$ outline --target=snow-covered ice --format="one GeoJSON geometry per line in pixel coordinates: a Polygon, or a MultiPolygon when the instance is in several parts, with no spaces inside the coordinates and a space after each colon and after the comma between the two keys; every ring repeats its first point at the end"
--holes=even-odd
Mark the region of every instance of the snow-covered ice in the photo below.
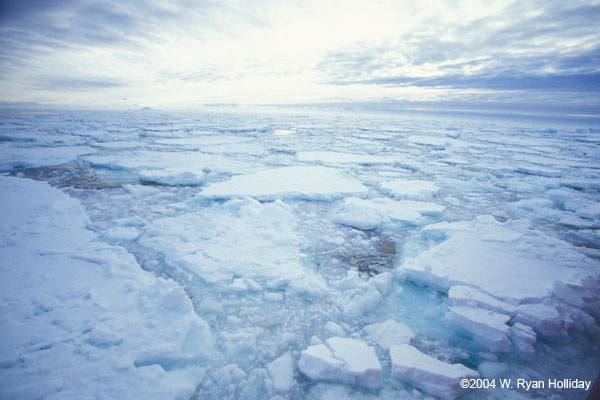
{"type": "MultiPolygon", "coordinates": [[[[90,111],[0,112],[0,336],[0,398],[323,399],[354,398],[360,399],[465,398],[563,398],[566,392],[554,389],[527,391],[518,389],[461,390],[457,383],[464,377],[546,379],[553,376],[593,380],[600,367],[600,233],[600,155],[597,129],[567,125],[548,126],[548,121],[492,121],[411,117],[407,115],[342,113],[258,113],[240,110],[217,113],[112,112],[90,111]]],[[[586,392],[574,390],[568,396],[586,398],[586,392]]]]}
{"type": "Polygon", "coordinates": [[[120,247],[113,247],[95,240],[93,234],[85,227],[90,221],[78,201],[43,183],[23,179],[0,177],[0,188],[3,200],[0,256],[3,261],[0,269],[2,290],[2,338],[0,349],[4,367],[0,369],[0,398],[36,398],[49,397],[59,392],[64,396],[81,399],[91,393],[99,397],[129,397],[133,386],[137,395],[174,398],[193,395],[198,378],[205,371],[200,365],[214,357],[215,343],[211,328],[195,314],[190,300],[175,282],[156,277],[140,268],[133,257],[120,247]],[[98,384],[97,376],[103,376],[102,381],[110,384],[98,384]]]}

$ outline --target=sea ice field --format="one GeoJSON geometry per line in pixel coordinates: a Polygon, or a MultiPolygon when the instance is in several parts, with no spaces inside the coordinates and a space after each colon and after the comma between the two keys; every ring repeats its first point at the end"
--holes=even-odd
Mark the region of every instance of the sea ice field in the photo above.
{"type": "Polygon", "coordinates": [[[213,112],[2,110],[0,120],[0,399],[434,399],[585,399],[585,388],[517,387],[517,379],[546,382],[550,379],[594,381],[600,371],[600,129],[580,123],[570,125],[531,119],[512,120],[339,112],[213,112]],[[481,378],[497,387],[461,389],[460,380],[481,378]],[[513,385],[500,388],[503,378],[513,385]]]}

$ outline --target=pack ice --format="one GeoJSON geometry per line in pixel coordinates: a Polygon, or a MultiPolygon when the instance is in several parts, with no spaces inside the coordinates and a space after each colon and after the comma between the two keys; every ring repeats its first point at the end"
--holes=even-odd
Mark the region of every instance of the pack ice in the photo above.
{"type": "Polygon", "coordinates": [[[600,368],[599,189],[598,129],[568,125],[545,128],[549,121],[526,122],[423,118],[385,114],[302,113],[276,114],[245,112],[201,113],[54,111],[39,113],[0,110],[0,333],[0,398],[301,399],[547,398],[586,397],[585,391],[497,389],[461,390],[460,380],[480,377],[543,380],[551,376],[593,380],[600,368]]]}

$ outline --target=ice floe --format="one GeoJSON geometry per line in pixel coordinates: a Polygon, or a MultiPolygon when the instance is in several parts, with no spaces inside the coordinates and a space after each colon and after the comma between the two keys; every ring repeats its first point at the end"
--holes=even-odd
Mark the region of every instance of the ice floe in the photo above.
{"type": "Polygon", "coordinates": [[[408,259],[398,267],[398,274],[430,285],[445,292],[455,285],[464,285],[474,287],[501,300],[516,302],[532,299],[542,299],[551,295],[556,282],[579,285],[589,276],[593,275],[593,262],[566,242],[552,238],[541,232],[529,229],[527,223],[500,223],[491,218],[483,217],[476,220],[470,228],[451,233],[448,239],[413,258],[408,259]]]}
{"type": "Polygon", "coordinates": [[[364,230],[370,230],[391,224],[412,224],[416,225],[426,222],[428,217],[435,217],[441,215],[445,207],[436,203],[407,200],[393,200],[386,198],[364,199],[351,197],[344,200],[333,212],[333,220],[337,223],[364,230]]]}
{"type": "Polygon", "coordinates": [[[241,197],[253,197],[261,200],[284,198],[322,200],[331,200],[349,195],[366,193],[367,189],[362,183],[345,175],[336,169],[318,166],[293,166],[260,171],[252,174],[235,176],[227,181],[212,184],[202,191],[198,196],[218,198],[241,197]]]}

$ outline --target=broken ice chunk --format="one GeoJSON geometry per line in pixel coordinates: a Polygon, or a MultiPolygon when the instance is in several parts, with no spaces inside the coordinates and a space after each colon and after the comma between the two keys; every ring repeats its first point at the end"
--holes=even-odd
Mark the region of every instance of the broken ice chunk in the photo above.
{"type": "Polygon", "coordinates": [[[365,204],[362,203],[359,199],[348,199],[334,211],[333,221],[342,225],[348,226],[362,230],[372,230],[379,227],[383,220],[381,213],[376,209],[365,204]]]}
{"type": "Polygon", "coordinates": [[[368,325],[363,328],[363,332],[367,340],[375,343],[381,348],[385,350],[389,349],[389,347],[393,345],[409,343],[414,337],[413,331],[408,327],[393,320],[389,319],[383,322],[368,325]]]}
{"type": "Polygon", "coordinates": [[[392,345],[389,351],[390,353],[392,368],[391,374],[393,378],[405,381],[416,387],[421,389],[428,393],[438,396],[445,399],[453,399],[461,393],[461,388],[460,383],[461,379],[470,379],[479,377],[479,373],[459,363],[451,364],[443,362],[421,352],[414,347],[408,344],[392,345]]]}
{"type": "Polygon", "coordinates": [[[564,321],[556,309],[550,306],[542,304],[524,304],[519,306],[515,317],[513,321],[522,323],[531,326],[538,333],[544,336],[554,337],[565,336],[567,335],[564,321]]]}
{"type": "Polygon", "coordinates": [[[472,334],[474,341],[491,350],[497,352],[507,352],[511,350],[511,343],[508,338],[510,326],[506,325],[510,318],[509,316],[491,311],[479,308],[452,306],[445,315],[443,319],[450,323],[458,326],[472,334]]]}
{"type": "Polygon", "coordinates": [[[373,347],[369,346],[363,341],[355,339],[336,337],[328,338],[326,343],[332,350],[334,357],[343,361],[347,372],[356,377],[356,384],[370,388],[376,388],[380,386],[382,382],[382,369],[373,347]]]}
{"type": "Polygon", "coordinates": [[[310,345],[307,349],[302,351],[298,366],[301,373],[313,380],[325,380],[351,384],[355,381],[354,377],[344,372],[344,365],[342,361],[334,358],[329,348],[325,344],[310,345]]]}
{"type": "Polygon", "coordinates": [[[302,352],[298,366],[300,371],[309,378],[313,380],[319,380],[358,385],[374,389],[382,385],[382,369],[373,347],[369,346],[361,340],[337,337],[326,340],[327,345],[321,344],[310,346],[302,352]]]}
{"type": "Polygon", "coordinates": [[[291,353],[287,352],[267,365],[267,369],[271,378],[274,392],[279,393],[285,393],[289,391],[294,381],[294,376],[293,359],[291,353]]]}

